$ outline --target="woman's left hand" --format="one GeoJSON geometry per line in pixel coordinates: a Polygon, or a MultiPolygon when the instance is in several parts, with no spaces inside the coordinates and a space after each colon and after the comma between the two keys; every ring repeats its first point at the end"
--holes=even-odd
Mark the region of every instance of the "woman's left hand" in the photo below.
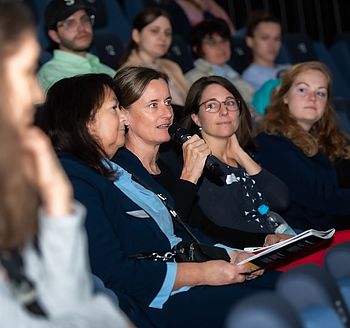
{"type": "Polygon", "coordinates": [[[240,164],[240,156],[244,151],[240,145],[237,138],[235,132],[228,140],[228,147],[230,156],[240,164]]]}
{"type": "Polygon", "coordinates": [[[229,156],[237,162],[240,166],[244,168],[249,175],[254,175],[258,174],[261,170],[261,169],[260,165],[255,162],[249,155],[240,145],[238,140],[236,134],[234,134],[229,138],[228,142],[228,146],[229,156]]]}
{"type": "MultiPolygon", "coordinates": [[[[247,252],[241,252],[233,251],[230,253],[231,263],[237,264],[242,261],[249,258],[254,255],[254,254],[247,252]]],[[[246,280],[251,280],[256,278],[260,276],[264,273],[264,269],[262,269],[260,270],[254,271],[246,274],[246,280]]],[[[248,266],[250,264],[244,264],[248,266]]]]}
{"type": "Polygon", "coordinates": [[[285,234],[270,234],[265,237],[265,241],[263,246],[269,246],[285,240],[289,239],[294,236],[293,235],[285,234]]]}

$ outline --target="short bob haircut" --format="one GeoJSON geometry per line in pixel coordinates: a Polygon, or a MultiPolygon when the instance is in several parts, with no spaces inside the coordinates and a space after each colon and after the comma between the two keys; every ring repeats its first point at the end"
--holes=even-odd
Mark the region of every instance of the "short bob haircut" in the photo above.
{"type": "Polygon", "coordinates": [[[139,99],[143,94],[145,90],[149,83],[153,80],[164,79],[168,84],[168,79],[167,75],[159,71],[150,68],[144,67],[136,67],[131,66],[127,67],[123,67],[117,71],[114,80],[114,92],[118,95],[118,99],[120,104],[124,109],[128,109],[130,105],[139,99]]]}
{"type": "Polygon", "coordinates": [[[236,134],[238,140],[243,149],[252,150],[256,147],[253,139],[251,115],[247,105],[240,93],[229,80],[219,76],[206,76],[208,77],[203,77],[194,82],[188,92],[184,108],[184,113],[183,126],[188,129],[191,134],[197,133],[196,134],[200,135],[199,127],[194,123],[191,117],[191,114],[198,114],[202,96],[204,90],[208,85],[216,84],[221,86],[230,92],[236,100],[240,101],[240,106],[239,125],[236,134]]]}
{"type": "Polygon", "coordinates": [[[113,79],[109,76],[105,74],[86,74],[63,79],[57,82],[49,89],[43,109],[41,120],[41,125],[43,129],[49,136],[56,151],[61,152],[68,152],[76,156],[90,166],[96,169],[105,176],[111,177],[114,176],[114,171],[109,168],[106,168],[102,161],[107,155],[98,142],[90,134],[88,128],[88,123],[94,120],[97,111],[102,105],[108,90],[113,90],[113,79]]]}
{"type": "Polygon", "coordinates": [[[192,28],[191,35],[191,43],[192,51],[195,55],[199,57],[203,57],[203,50],[202,52],[203,40],[207,37],[212,37],[216,34],[220,36],[225,40],[231,41],[231,34],[229,28],[227,24],[223,19],[217,18],[211,18],[213,19],[208,19],[201,22],[196,25],[192,28]]]}
{"type": "Polygon", "coordinates": [[[265,115],[259,125],[258,130],[273,134],[278,134],[284,136],[289,139],[304,152],[306,156],[310,157],[315,155],[319,151],[325,154],[331,161],[340,158],[346,158],[350,159],[349,141],[336,123],[334,110],[332,105],[331,84],[331,76],[327,67],[320,62],[315,61],[311,61],[294,65],[284,76],[280,87],[272,97],[270,105],[267,109],[265,115]],[[300,74],[310,70],[315,70],[321,72],[327,80],[327,91],[328,95],[325,112],[322,118],[312,126],[309,132],[305,130],[299,125],[294,117],[290,114],[288,106],[283,100],[286,95],[292,86],[295,80],[300,74]]]}

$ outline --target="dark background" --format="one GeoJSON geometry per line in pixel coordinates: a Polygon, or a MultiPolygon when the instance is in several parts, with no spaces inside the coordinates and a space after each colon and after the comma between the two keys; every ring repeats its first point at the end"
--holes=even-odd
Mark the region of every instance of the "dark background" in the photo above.
{"type": "Polygon", "coordinates": [[[264,10],[272,12],[276,16],[282,21],[283,32],[292,33],[306,33],[315,41],[322,41],[328,46],[335,41],[340,33],[345,32],[350,32],[350,0],[217,0],[227,11],[231,17],[237,29],[241,28],[245,25],[248,14],[253,10],[264,10]]]}

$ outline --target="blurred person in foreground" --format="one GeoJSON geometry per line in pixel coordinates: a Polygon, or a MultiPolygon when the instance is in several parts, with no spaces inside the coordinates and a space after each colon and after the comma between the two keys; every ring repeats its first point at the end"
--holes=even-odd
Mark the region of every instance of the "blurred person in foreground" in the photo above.
{"type": "Polygon", "coordinates": [[[72,188],[57,159],[48,139],[39,129],[32,126],[35,103],[42,101],[43,95],[35,75],[39,51],[39,46],[35,37],[34,23],[27,9],[16,1],[1,1],[0,6],[0,74],[2,82],[0,89],[0,140],[1,146],[0,165],[1,189],[0,212],[0,309],[1,327],[99,327],[128,327],[127,322],[122,314],[103,296],[93,294],[86,251],[86,236],[82,226],[85,210],[81,205],[73,200],[72,188]]]}

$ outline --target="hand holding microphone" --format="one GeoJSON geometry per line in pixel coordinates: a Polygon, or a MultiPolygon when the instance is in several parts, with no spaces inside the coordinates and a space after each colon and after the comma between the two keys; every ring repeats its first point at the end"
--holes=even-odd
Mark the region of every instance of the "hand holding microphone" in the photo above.
{"type": "Polygon", "coordinates": [[[184,165],[181,177],[182,179],[190,181],[196,183],[201,175],[204,167],[208,170],[213,174],[217,176],[223,176],[224,174],[220,167],[221,163],[216,157],[210,154],[210,150],[208,146],[205,141],[196,135],[191,136],[187,130],[173,123],[169,128],[169,134],[173,140],[183,146],[184,165]]]}

